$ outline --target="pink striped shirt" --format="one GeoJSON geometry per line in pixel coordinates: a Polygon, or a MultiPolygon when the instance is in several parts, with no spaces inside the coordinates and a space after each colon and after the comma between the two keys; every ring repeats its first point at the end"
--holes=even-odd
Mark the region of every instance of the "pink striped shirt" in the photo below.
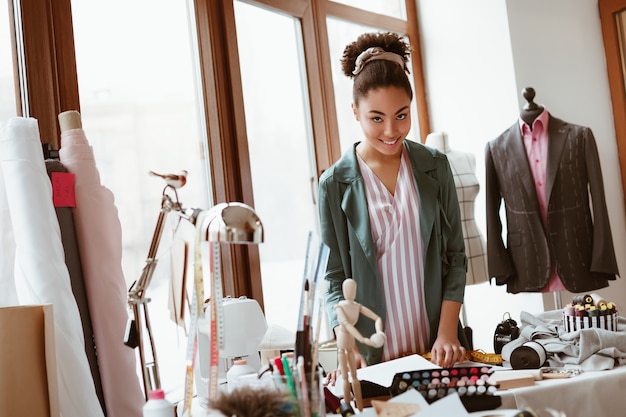
{"type": "MultiPolygon", "coordinates": [[[[547,205],[546,182],[546,176],[548,153],[548,126],[549,114],[545,108],[544,111],[532,122],[532,129],[520,118],[519,123],[530,168],[534,179],[536,192],[541,212],[544,229],[547,229],[547,205]]],[[[551,269],[549,282],[543,290],[543,292],[559,291],[565,290],[564,286],[556,272],[556,268],[552,264],[551,269]]]]}
{"type": "Polygon", "coordinates": [[[387,315],[385,326],[385,331],[387,338],[383,352],[383,360],[388,360],[412,353],[425,353],[429,347],[429,328],[424,300],[423,281],[423,262],[424,251],[420,228],[419,200],[407,153],[404,149],[398,175],[395,192],[391,194],[381,181],[359,156],[358,161],[365,181],[372,235],[377,252],[378,266],[383,288],[387,315]]]}

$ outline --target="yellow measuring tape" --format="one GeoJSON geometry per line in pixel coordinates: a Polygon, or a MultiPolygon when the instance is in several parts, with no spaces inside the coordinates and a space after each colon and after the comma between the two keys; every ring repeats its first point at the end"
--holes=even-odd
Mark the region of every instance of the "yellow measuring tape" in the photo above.
{"type": "MultiPolygon", "coordinates": [[[[501,354],[487,353],[481,350],[474,350],[470,351],[466,351],[465,360],[470,361],[482,363],[492,365],[501,365],[503,361],[501,354]]],[[[430,351],[419,355],[430,361],[432,356],[430,351]]]]}

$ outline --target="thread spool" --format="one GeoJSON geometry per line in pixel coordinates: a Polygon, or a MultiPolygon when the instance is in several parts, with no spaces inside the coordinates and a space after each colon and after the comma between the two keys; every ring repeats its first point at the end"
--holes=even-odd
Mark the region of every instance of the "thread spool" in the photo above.
{"type": "Polygon", "coordinates": [[[227,379],[228,391],[233,392],[237,387],[241,385],[240,381],[244,376],[256,374],[255,368],[248,364],[246,359],[239,359],[235,360],[232,366],[226,374],[227,379]]]}
{"type": "Polygon", "coordinates": [[[573,304],[578,304],[583,306],[587,304],[592,304],[595,302],[590,294],[585,294],[583,295],[577,295],[573,297],[573,304]]]}
{"type": "Polygon", "coordinates": [[[603,299],[600,295],[596,293],[593,293],[589,295],[592,297],[594,305],[598,308],[601,309],[602,306],[607,306],[607,301],[603,299]]]}
{"type": "Polygon", "coordinates": [[[511,367],[514,369],[538,369],[543,366],[547,359],[547,353],[544,347],[539,342],[529,341],[511,351],[510,359],[511,367]]]}
{"type": "Polygon", "coordinates": [[[586,311],[584,307],[578,304],[577,304],[575,308],[575,310],[574,315],[578,317],[583,317],[586,315],[586,311]]]}

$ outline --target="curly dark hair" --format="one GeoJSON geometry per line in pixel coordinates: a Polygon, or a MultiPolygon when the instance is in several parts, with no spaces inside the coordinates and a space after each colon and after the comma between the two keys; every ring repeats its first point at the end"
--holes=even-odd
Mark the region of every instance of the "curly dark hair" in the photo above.
{"type": "Polygon", "coordinates": [[[407,64],[411,50],[410,46],[401,35],[391,32],[362,33],[356,40],[345,47],[341,61],[342,70],[345,75],[353,79],[353,100],[357,107],[360,98],[365,96],[371,90],[390,86],[398,87],[406,91],[409,97],[413,99],[413,92],[407,75],[409,71],[407,64]],[[397,53],[405,61],[403,66],[387,60],[377,60],[368,62],[357,76],[353,74],[356,64],[357,57],[364,51],[372,47],[380,47],[387,52],[397,53]]]}

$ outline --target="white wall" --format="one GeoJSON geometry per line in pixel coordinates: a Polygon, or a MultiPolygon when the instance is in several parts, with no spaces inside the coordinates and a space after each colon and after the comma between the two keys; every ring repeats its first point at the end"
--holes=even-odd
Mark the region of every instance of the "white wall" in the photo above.
{"type": "MultiPolygon", "coordinates": [[[[451,145],[455,149],[475,153],[477,160],[477,176],[484,185],[484,147],[486,142],[494,138],[514,123],[525,101],[520,93],[524,87],[531,86],[537,91],[536,102],[544,104],[556,117],[591,127],[596,137],[602,163],[613,234],[621,272],[626,270],[626,259],[618,257],[626,244],[623,199],[602,41],[596,0],[476,0],[469,2],[462,0],[418,0],[428,101],[430,105],[431,128],[448,132],[451,145]]],[[[521,310],[534,313],[555,307],[553,295],[536,293],[508,294],[505,288],[485,283],[467,287],[465,311],[468,325],[473,328],[475,348],[493,351],[493,331],[506,311],[517,321],[521,310]]],[[[606,298],[626,307],[626,292],[621,279],[605,290],[599,292],[606,298]]],[[[484,195],[481,191],[476,202],[476,218],[484,232],[484,195]]],[[[563,304],[571,300],[571,294],[565,293],[560,297],[563,304]]]]}
{"type": "MultiPolygon", "coordinates": [[[[626,231],[624,202],[610,94],[597,0],[507,0],[507,5],[517,91],[529,85],[534,87],[537,93],[535,101],[544,104],[551,114],[562,119],[592,128],[597,143],[601,161],[614,243],[620,271],[626,274],[626,259],[623,255],[626,244],[626,231]]],[[[598,291],[605,298],[615,302],[620,306],[626,307],[626,281],[619,279],[606,289],[598,291]]],[[[564,292],[561,297],[563,305],[571,300],[571,293],[564,292]]],[[[520,107],[526,102],[520,97],[520,107]]]]}

